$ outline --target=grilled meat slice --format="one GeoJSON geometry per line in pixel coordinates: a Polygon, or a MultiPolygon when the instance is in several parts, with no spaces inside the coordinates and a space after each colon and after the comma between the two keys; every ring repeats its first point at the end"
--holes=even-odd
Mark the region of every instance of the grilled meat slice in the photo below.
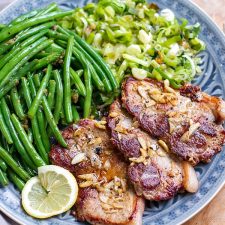
{"type": "Polygon", "coordinates": [[[111,139],[113,143],[124,155],[130,163],[128,171],[128,175],[135,188],[137,195],[143,196],[147,199],[157,201],[171,199],[178,191],[182,189],[183,175],[182,165],[174,157],[169,155],[165,150],[168,147],[162,141],[158,143],[155,139],[151,138],[148,134],[140,129],[137,121],[133,120],[131,116],[122,108],[119,101],[115,101],[110,108],[108,119],[108,125],[111,131],[111,139]],[[164,150],[159,143],[164,146],[164,150]]]}
{"type": "Polygon", "coordinates": [[[103,121],[103,123],[91,120],[81,120],[78,125],[73,125],[63,131],[62,133],[68,145],[68,149],[65,149],[58,145],[52,147],[50,154],[51,161],[52,163],[63,167],[71,171],[76,178],[80,187],[77,201],[73,212],[80,221],[87,221],[92,224],[105,225],[120,225],[124,224],[128,225],[137,224],[137,225],[142,224],[142,216],[144,209],[144,202],[142,198],[136,196],[132,188],[127,180],[127,164],[121,160],[124,158],[112,147],[108,133],[104,128],[105,126],[103,121]]]}
{"type": "Polygon", "coordinates": [[[179,90],[175,90],[170,87],[166,80],[164,84],[150,79],[140,80],[136,80],[132,78],[128,78],[123,85],[122,100],[125,107],[139,122],[142,128],[152,136],[162,140],[168,144],[170,150],[183,160],[188,161],[193,165],[197,165],[200,161],[205,162],[209,162],[213,156],[221,150],[225,139],[225,132],[221,124],[225,118],[224,107],[225,103],[219,98],[210,96],[204,93],[202,93],[198,87],[187,85],[179,90]]]}
{"type": "Polygon", "coordinates": [[[186,85],[180,89],[180,94],[183,96],[188,97],[193,101],[195,101],[200,102],[204,104],[205,103],[212,111],[215,117],[215,122],[219,124],[221,124],[224,122],[225,118],[225,105],[224,101],[220,98],[213,96],[211,96],[203,92],[201,92],[200,87],[191,85],[192,84],[188,84],[186,85]]]}

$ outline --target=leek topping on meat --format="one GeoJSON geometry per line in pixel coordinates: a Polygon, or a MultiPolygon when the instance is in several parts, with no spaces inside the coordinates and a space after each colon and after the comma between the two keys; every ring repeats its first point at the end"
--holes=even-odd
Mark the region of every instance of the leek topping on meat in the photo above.
{"type": "Polygon", "coordinates": [[[195,75],[201,72],[199,67],[200,59],[195,55],[199,52],[205,49],[205,43],[198,37],[200,30],[200,24],[189,25],[186,19],[177,19],[172,11],[168,9],[161,10],[154,4],[150,4],[143,0],[100,0],[97,4],[91,2],[82,8],[76,8],[72,16],[65,17],[61,22],[61,26],[73,30],[82,37],[96,49],[104,58],[109,65],[120,84],[123,78],[131,74],[135,77],[140,79],[149,76],[160,80],[169,78],[172,86],[176,88],[182,84],[191,81],[195,75]]]}

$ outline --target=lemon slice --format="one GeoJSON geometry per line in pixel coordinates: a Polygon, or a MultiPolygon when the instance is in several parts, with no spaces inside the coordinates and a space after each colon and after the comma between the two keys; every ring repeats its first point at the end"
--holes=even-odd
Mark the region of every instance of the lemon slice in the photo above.
{"type": "Polygon", "coordinates": [[[72,174],[67,170],[61,167],[53,165],[49,165],[47,166],[43,166],[38,168],[38,176],[31,178],[25,185],[22,191],[22,204],[25,211],[31,216],[38,218],[47,218],[64,212],[70,209],[75,203],[77,198],[78,190],[78,186],[76,180],[72,174]]]}

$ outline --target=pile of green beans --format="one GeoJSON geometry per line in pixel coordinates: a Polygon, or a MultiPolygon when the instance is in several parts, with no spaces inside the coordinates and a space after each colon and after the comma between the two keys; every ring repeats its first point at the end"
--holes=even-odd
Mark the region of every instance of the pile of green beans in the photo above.
{"type": "Polygon", "coordinates": [[[44,9],[32,11],[15,19],[9,24],[0,26],[0,131],[1,135],[0,142],[0,186],[6,186],[11,181],[21,191],[25,183],[32,176],[36,175],[38,167],[49,164],[49,153],[51,146],[51,141],[53,137],[62,147],[66,148],[67,144],[60,131],[59,127],[66,126],[79,121],[80,118],[85,118],[93,116],[93,97],[95,93],[106,95],[110,94],[118,89],[118,84],[114,76],[107,65],[94,49],[74,33],[59,26],[57,21],[63,17],[72,14],[72,11],[61,11],[54,2],[44,9]]]}

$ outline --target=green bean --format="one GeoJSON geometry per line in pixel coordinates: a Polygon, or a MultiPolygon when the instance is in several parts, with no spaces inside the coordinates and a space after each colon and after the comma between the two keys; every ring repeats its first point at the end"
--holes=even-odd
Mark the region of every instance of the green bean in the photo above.
{"type": "Polygon", "coordinates": [[[83,69],[80,69],[76,71],[76,72],[80,78],[82,76],[84,72],[83,69]]]}
{"type": "MultiPolygon", "coordinates": [[[[40,73],[38,74],[34,74],[33,78],[34,84],[36,89],[39,89],[41,81],[40,83],[41,75],[40,73]]],[[[53,73],[54,75],[54,70],[53,73]]]]}
{"type": "MultiPolygon", "coordinates": [[[[55,22],[49,22],[45,23],[30,29],[23,30],[17,35],[13,39],[9,40],[4,43],[0,44],[0,54],[2,54],[3,53],[9,49],[13,46],[20,41],[24,40],[32,35],[37,34],[35,33],[41,32],[41,30],[48,28],[53,27],[54,24],[55,26],[55,22]]],[[[41,10],[40,9],[36,15],[37,16],[44,15],[56,9],[57,7],[57,6],[54,2],[47,7],[41,10]]],[[[24,16],[23,14],[22,17],[24,16]]]]}
{"type": "MultiPolygon", "coordinates": [[[[109,67],[104,61],[100,55],[95,51],[93,47],[88,44],[80,37],[75,33],[64,29],[64,31],[68,33],[69,34],[74,35],[76,42],[91,56],[107,75],[114,89],[118,89],[119,87],[119,86],[115,78],[115,77],[109,67]]],[[[60,30],[60,27],[59,28],[60,30]]]]}
{"type": "Polygon", "coordinates": [[[13,142],[13,141],[7,126],[4,120],[1,109],[0,110],[0,129],[2,134],[5,138],[8,144],[12,144],[13,142]]]}
{"type": "Polygon", "coordinates": [[[78,122],[80,119],[80,117],[75,105],[72,105],[73,121],[74,122],[78,122]]]}
{"type": "Polygon", "coordinates": [[[52,44],[52,40],[44,40],[47,38],[43,37],[34,43],[30,46],[27,47],[19,53],[11,60],[4,66],[0,72],[0,87],[1,87],[6,84],[17,70],[21,67],[31,58],[39,52],[51,44],[52,44]]]}
{"type": "MultiPolygon", "coordinates": [[[[60,114],[60,118],[65,121],[65,116],[64,109],[62,107],[60,114]]],[[[63,123],[66,124],[66,123],[67,122],[63,123]]]]}
{"type": "Polygon", "coordinates": [[[0,69],[10,60],[25,47],[29,46],[30,45],[37,40],[46,34],[48,30],[47,29],[40,32],[39,33],[32,36],[23,42],[18,46],[13,49],[1,59],[0,64],[0,69]]]}
{"type": "Polygon", "coordinates": [[[3,169],[1,170],[5,172],[7,170],[7,166],[5,162],[1,159],[0,160],[0,168],[3,169]]]}
{"type": "Polygon", "coordinates": [[[15,72],[19,67],[16,65],[23,59],[35,48],[41,43],[44,42],[42,41],[48,38],[44,37],[42,39],[37,41],[34,43],[27,46],[17,53],[11,60],[7,62],[1,70],[0,73],[0,81],[2,81],[9,73],[11,74],[15,72]]]}
{"type": "Polygon", "coordinates": [[[0,103],[2,112],[4,119],[12,137],[13,141],[14,144],[16,148],[19,153],[24,159],[27,164],[32,168],[35,168],[32,161],[26,151],[18,137],[18,136],[14,127],[11,121],[10,116],[10,112],[8,107],[4,98],[2,98],[0,103]]]}
{"type": "MultiPolygon", "coordinates": [[[[42,24],[38,26],[36,26],[32,28],[22,32],[23,33],[19,33],[15,38],[12,39],[15,40],[14,44],[15,44],[24,40],[25,40],[30,37],[36,34],[52,27],[55,25],[55,22],[48,22],[43,24],[42,24]]],[[[0,49],[1,51],[1,47],[0,49]]],[[[13,43],[12,44],[13,46],[13,43]]]]}
{"type": "Polygon", "coordinates": [[[18,94],[17,89],[15,86],[11,91],[10,93],[11,99],[13,106],[14,109],[17,116],[22,120],[24,120],[25,116],[20,100],[20,98],[18,94]]]}
{"type": "Polygon", "coordinates": [[[9,153],[12,154],[15,150],[14,145],[12,145],[9,150],[9,153]]]}
{"type": "Polygon", "coordinates": [[[39,128],[42,140],[42,142],[45,148],[45,151],[48,153],[50,150],[50,143],[48,135],[46,129],[46,122],[43,111],[42,111],[40,107],[37,112],[37,116],[39,128]]]}
{"type": "Polygon", "coordinates": [[[86,89],[86,95],[84,101],[84,108],[83,117],[86,118],[90,116],[91,109],[91,105],[92,91],[91,76],[89,68],[87,68],[89,67],[85,68],[84,73],[84,78],[86,89]]]}
{"type": "Polygon", "coordinates": [[[87,60],[87,64],[88,64],[90,68],[90,72],[95,85],[98,89],[98,90],[103,91],[107,90],[105,91],[109,92],[112,91],[112,88],[109,81],[105,75],[101,70],[98,65],[94,62],[95,63],[91,62],[93,60],[91,59],[92,60],[87,60]],[[99,73],[96,72],[100,71],[99,72],[99,73]],[[100,76],[100,77],[98,76],[99,74],[100,76]]]}
{"type": "MultiPolygon", "coordinates": [[[[78,47],[75,42],[75,46],[76,46],[73,50],[73,53],[78,60],[83,64],[84,64],[82,58],[86,57],[87,58],[85,63],[89,61],[90,72],[95,85],[100,91],[104,91],[104,85],[105,87],[107,91],[111,91],[112,90],[109,82],[102,71],[98,73],[100,73],[103,79],[103,82],[101,80],[95,70],[94,67],[94,65],[97,69],[98,70],[99,68],[93,60],[78,44],[78,47]],[[104,82],[104,84],[102,83],[104,82]]],[[[68,38],[68,36],[54,32],[55,31],[49,31],[48,33],[50,37],[56,37],[63,40],[67,40],[68,38]]],[[[80,94],[84,96],[81,92],[80,94]]],[[[79,87],[78,90],[79,92],[79,87]]]]}
{"type": "Polygon", "coordinates": [[[48,56],[52,53],[41,52],[39,53],[35,56],[37,58],[35,59],[40,59],[48,56]]]}
{"type": "Polygon", "coordinates": [[[61,26],[58,25],[56,28],[58,29],[56,30],[63,34],[67,35],[71,34],[72,36],[72,33],[71,33],[66,29],[61,26]]]}
{"type": "Polygon", "coordinates": [[[32,119],[35,115],[38,108],[41,102],[42,97],[44,93],[46,87],[51,75],[52,69],[52,65],[48,65],[47,71],[45,76],[44,77],[41,82],[41,84],[36,96],[35,97],[29,109],[28,114],[29,118],[31,118],[32,119]]]}
{"type": "MultiPolygon", "coordinates": [[[[37,149],[38,148],[40,155],[45,159],[47,163],[48,161],[48,157],[46,157],[46,153],[45,148],[42,142],[41,135],[39,129],[37,118],[35,115],[34,117],[31,121],[32,130],[34,139],[37,149]]],[[[32,102],[32,100],[30,94],[29,89],[26,78],[22,78],[22,85],[24,97],[28,108],[31,106],[32,102]]]]}
{"type": "Polygon", "coordinates": [[[23,93],[23,95],[27,105],[28,110],[29,109],[32,103],[32,101],[29,90],[27,82],[27,79],[24,77],[22,77],[21,81],[21,85],[23,93]]]}
{"type": "Polygon", "coordinates": [[[37,15],[38,14],[38,10],[33,10],[29,12],[18,17],[11,21],[9,25],[11,25],[9,26],[15,25],[25,20],[33,17],[37,15]]]}
{"type": "Polygon", "coordinates": [[[10,109],[13,109],[13,106],[11,100],[10,95],[6,95],[5,98],[8,105],[10,109]]]}
{"type": "Polygon", "coordinates": [[[9,178],[15,185],[21,192],[25,184],[23,180],[18,177],[11,169],[7,169],[9,170],[7,171],[9,176],[9,178]]]}
{"type": "Polygon", "coordinates": [[[8,40],[2,43],[0,43],[0,55],[1,55],[8,51],[11,47],[15,45],[15,41],[8,40]]]}
{"type": "Polygon", "coordinates": [[[46,7],[39,11],[40,12],[36,15],[38,16],[42,15],[46,15],[48,13],[53,11],[57,8],[57,4],[53,2],[53,3],[50,4],[46,7]]]}
{"type": "MultiPolygon", "coordinates": [[[[90,62],[90,65],[92,65],[96,71],[98,73],[95,73],[91,76],[95,76],[93,78],[95,81],[96,86],[97,84],[98,89],[103,90],[103,85],[104,83],[105,90],[108,92],[112,91],[112,88],[110,83],[107,77],[100,67],[99,66],[91,56],[77,43],[75,41],[74,46],[75,44],[75,48],[73,48],[73,53],[81,63],[81,55],[86,58],[86,60],[90,62]],[[98,76],[99,74],[100,78],[98,76]]],[[[68,36],[51,31],[49,31],[48,34],[52,34],[50,36],[54,38],[58,38],[62,40],[67,40],[68,38],[68,36]]],[[[64,43],[62,42],[57,42],[60,44],[64,47],[64,43]]]]}
{"type": "Polygon", "coordinates": [[[1,141],[2,147],[6,150],[8,151],[6,152],[10,152],[10,148],[5,138],[3,137],[5,136],[1,136],[1,141]]]}
{"type": "Polygon", "coordinates": [[[33,134],[35,144],[38,150],[39,155],[40,155],[45,162],[46,163],[48,164],[49,163],[48,154],[47,156],[46,151],[48,151],[48,149],[46,149],[43,142],[41,133],[39,128],[39,124],[36,115],[31,121],[31,123],[33,134]]]}
{"type": "Polygon", "coordinates": [[[23,158],[20,157],[18,160],[21,162],[22,168],[26,171],[28,171],[26,172],[30,174],[29,175],[33,177],[34,176],[37,174],[37,170],[34,170],[29,167],[24,161],[23,158]]]}
{"type": "Polygon", "coordinates": [[[47,98],[48,104],[51,110],[53,109],[55,102],[55,98],[56,84],[55,80],[50,80],[49,83],[48,96],[47,98]]]}
{"type": "MultiPolygon", "coordinates": [[[[42,99],[42,104],[45,115],[49,125],[56,139],[63,147],[67,147],[67,145],[58,128],[53,116],[49,107],[48,104],[47,100],[45,96],[43,96],[42,99]]],[[[39,77],[36,76],[36,79],[34,79],[35,84],[36,88],[39,88],[40,82],[38,79],[39,77]]]]}
{"type": "MultiPolygon", "coordinates": [[[[41,59],[46,57],[50,57],[52,55],[56,54],[59,56],[57,57],[62,56],[64,55],[63,51],[65,50],[60,51],[62,50],[58,51],[49,51],[51,50],[47,51],[47,49],[44,49],[46,50],[39,53],[35,56],[37,59],[41,59]]],[[[75,61],[75,58],[72,59],[75,61]]]]}
{"type": "Polygon", "coordinates": [[[67,42],[63,40],[54,39],[54,41],[55,43],[63,48],[66,48],[67,44],[67,42]]]}
{"type": "Polygon", "coordinates": [[[23,67],[15,74],[10,82],[6,85],[0,88],[0,99],[8,93],[12,88],[18,84],[20,79],[21,79],[21,77],[27,74],[36,64],[39,60],[35,60],[30,63],[29,63],[23,67]]]}
{"type": "Polygon", "coordinates": [[[84,41],[77,35],[74,33],[75,40],[91,55],[96,62],[100,65],[104,72],[108,75],[108,79],[110,80],[111,84],[115,90],[119,88],[119,86],[115,78],[115,77],[108,66],[103,60],[100,55],[98,55],[94,49],[84,41]]]}
{"type": "MultiPolygon", "coordinates": [[[[107,92],[111,92],[112,91],[112,87],[108,78],[106,75],[106,74],[102,69],[98,63],[97,65],[97,63],[92,57],[88,55],[89,54],[82,49],[83,48],[79,48],[79,50],[83,53],[90,63],[94,68],[104,84],[104,86],[107,92]]],[[[75,47],[77,47],[76,45],[75,47]]]]}
{"type": "Polygon", "coordinates": [[[33,135],[31,129],[28,129],[27,134],[28,138],[31,143],[33,143],[33,135]]]}
{"type": "Polygon", "coordinates": [[[38,61],[34,67],[33,67],[32,71],[35,71],[44,67],[56,61],[60,58],[61,54],[57,53],[54,53],[50,54],[50,55],[38,60],[38,61]]]}
{"type": "Polygon", "coordinates": [[[56,95],[54,111],[53,116],[54,114],[54,119],[56,123],[57,125],[60,117],[60,112],[62,108],[63,100],[63,87],[61,77],[58,70],[54,70],[53,72],[54,78],[56,82],[56,95]]]}
{"type": "Polygon", "coordinates": [[[14,145],[11,145],[11,148],[4,137],[3,135],[2,137],[2,146],[6,151],[7,149],[7,153],[8,151],[11,155],[14,151],[14,145]]]}
{"type": "Polygon", "coordinates": [[[83,66],[84,67],[88,65],[89,69],[90,69],[90,73],[92,77],[92,81],[93,79],[95,86],[99,89],[97,90],[104,91],[104,86],[105,84],[106,90],[108,90],[111,88],[107,85],[107,81],[104,85],[103,83],[105,81],[103,79],[103,82],[101,80],[95,70],[93,66],[88,59],[85,59],[85,55],[83,55],[83,53],[78,50],[74,50],[76,49],[74,47],[73,53],[75,56],[80,62],[83,66]]]}
{"type": "MultiPolygon", "coordinates": [[[[41,156],[44,155],[40,153],[44,152],[48,152],[50,151],[50,144],[48,136],[46,130],[45,121],[42,109],[39,107],[37,111],[37,118],[39,130],[40,130],[41,140],[40,142],[44,143],[38,146],[41,146],[39,147],[40,154],[41,156]]],[[[32,78],[31,75],[28,79],[29,81],[31,94],[33,99],[35,98],[36,94],[36,89],[32,78]]],[[[45,157],[47,155],[44,153],[45,157]]]]}
{"type": "Polygon", "coordinates": [[[73,13],[73,10],[65,12],[53,12],[46,15],[43,15],[33,18],[27,20],[19,23],[13,26],[4,28],[0,33],[0,42],[1,42],[9,38],[20,31],[38,24],[53,20],[62,17],[67,16],[73,13]]]}
{"type": "Polygon", "coordinates": [[[86,96],[86,90],[84,85],[78,74],[70,67],[70,74],[74,84],[75,84],[76,87],[80,95],[81,94],[82,96],[86,96]]]}
{"type": "Polygon", "coordinates": [[[67,32],[67,34],[63,34],[52,30],[48,30],[47,36],[50,38],[58,39],[61,40],[68,41],[68,37],[71,36],[71,34],[70,36],[67,32]]]}
{"type": "Polygon", "coordinates": [[[18,174],[19,177],[25,181],[28,181],[26,180],[30,179],[30,175],[18,165],[18,164],[6,150],[1,147],[0,148],[0,156],[13,171],[17,174],[18,174]]]}
{"type": "Polygon", "coordinates": [[[67,47],[64,60],[63,73],[63,87],[64,95],[63,93],[64,101],[64,107],[65,115],[67,123],[72,123],[73,119],[71,104],[71,93],[70,74],[70,66],[71,62],[72,52],[74,41],[74,37],[72,36],[71,35],[68,39],[67,47]]]}
{"type": "MultiPolygon", "coordinates": [[[[36,89],[34,85],[33,80],[34,75],[32,73],[32,76],[30,72],[27,77],[27,78],[29,85],[30,94],[31,100],[30,98],[31,102],[33,98],[34,99],[36,95],[36,89]]],[[[32,102],[31,103],[32,105],[32,102]]]]}
{"type": "Polygon", "coordinates": [[[8,183],[8,179],[6,175],[2,170],[1,168],[0,170],[0,183],[2,187],[3,185],[3,187],[8,185],[9,181],[8,183]]]}
{"type": "Polygon", "coordinates": [[[45,161],[46,161],[48,160],[48,156],[47,155],[47,160],[46,159],[45,155],[43,153],[43,159],[39,156],[34,147],[32,144],[33,143],[30,143],[26,133],[24,129],[20,123],[16,115],[14,114],[12,114],[11,117],[11,119],[16,130],[19,136],[27,151],[30,155],[30,156],[33,160],[36,166],[41,166],[46,165],[45,161]]]}
{"type": "Polygon", "coordinates": [[[55,121],[54,122],[54,118],[48,105],[48,104],[47,100],[45,96],[43,96],[43,100],[42,103],[46,118],[50,127],[51,127],[53,133],[56,139],[59,143],[61,146],[66,147],[67,147],[67,145],[62,135],[59,130],[55,121]]]}
{"type": "Polygon", "coordinates": [[[25,31],[23,31],[17,35],[17,36],[10,40],[6,41],[2,43],[0,43],[0,55],[1,55],[10,49],[16,44],[30,37],[31,36],[36,34],[42,31],[43,30],[48,29],[54,25],[55,25],[55,22],[48,22],[43,24],[42,24],[36,27],[29,29],[25,31]]]}
{"type": "Polygon", "coordinates": [[[54,43],[52,45],[45,49],[46,54],[47,53],[51,53],[55,52],[62,53],[64,50],[62,47],[54,43]]]}
{"type": "Polygon", "coordinates": [[[25,20],[35,16],[38,17],[36,16],[44,15],[55,10],[57,8],[57,4],[55,3],[51,3],[51,4],[44,8],[40,10],[34,10],[22,15],[18,17],[12,21],[11,21],[10,25],[14,25],[25,20]]]}
{"type": "Polygon", "coordinates": [[[86,59],[85,60],[85,56],[78,50],[75,50],[74,48],[73,52],[74,56],[78,59],[83,66],[84,67],[88,66],[90,70],[90,73],[94,82],[96,87],[101,91],[104,91],[104,86],[101,80],[97,74],[91,63],[86,59]]]}
{"type": "Polygon", "coordinates": [[[104,93],[104,86],[100,78],[96,72],[93,66],[90,62],[87,61],[90,71],[92,79],[94,84],[98,89],[99,91],[103,91],[104,93]]]}
{"type": "Polygon", "coordinates": [[[20,103],[24,113],[27,112],[28,109],[27,108],[26,101],[25,103],[24,97],[22,91],[21,84],[20,86],[18,82],[18,85],[16,87],[18,91],[18,94],[20,99],[20,103]]]}

